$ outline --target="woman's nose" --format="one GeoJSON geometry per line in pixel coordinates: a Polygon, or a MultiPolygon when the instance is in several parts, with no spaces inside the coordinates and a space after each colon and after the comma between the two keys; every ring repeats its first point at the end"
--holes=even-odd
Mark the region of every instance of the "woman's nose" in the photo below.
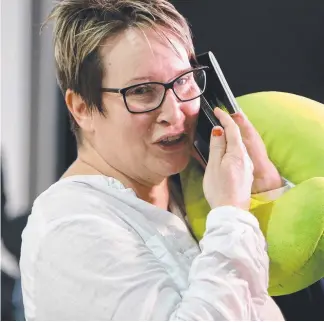
{"type": "Polygon", "coordinates": [[[166,94],[165,98],[160,110],[157,120],[160,123],[167,123],[173,125],[180,124],[184,121],[186,117],[185,112],[186,108],[185,107],[189,102],[181,102],[176,96],[172,90],[168,90],[166,94]]]}

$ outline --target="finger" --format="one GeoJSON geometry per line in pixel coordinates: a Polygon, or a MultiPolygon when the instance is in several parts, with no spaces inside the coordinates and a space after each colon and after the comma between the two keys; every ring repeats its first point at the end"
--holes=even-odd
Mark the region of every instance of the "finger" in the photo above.
{"type": "Polygon", "coordinates": [[[244,150],[244,158],[248,168],[251,172],[253,175],[254,169],[254,165],[252,160],[249,155],[248,151],[246,149],[244,145],[245,152],[244,150]]]}
{"type": "Polygon", "coordinates": [[[227,113],[218,108],[215,108],[214,111],[215,116],[217,117],[224,129],[226,137],[227,147],[227,151],[229,152],[234,151],[238,149],[242,150],[243,143],[239,128],[230,115],[227,113]]]}
{"type": "Polygon", "coordinates": [[[232,117],[234,121],[238,126],[240,130],[243,141],[245,145],[250,156],[254,161],[258,159],[263,159],[267,156],[266,153],[266,149],[262,139],[260,135],[253,125],[242,111],[238,113],[232,114],[232,117]]]}
{"type": "Polygon", "coordinates": [[[226,139],[224,130],[221,126],[217,126],[212,129],[210,144],[209,161],[215,164],[220,164],[223,157],[226,151],[226,139]]]}
{"type": "Polygon", "coordinates": [[[254,127],[247,117],[243,112],[239,112],[237,113],[231,115],[231,116],[234,121],[238,126],[243,137],[247,138],[251,137],[256,134],[256,131],[254,127]]]}

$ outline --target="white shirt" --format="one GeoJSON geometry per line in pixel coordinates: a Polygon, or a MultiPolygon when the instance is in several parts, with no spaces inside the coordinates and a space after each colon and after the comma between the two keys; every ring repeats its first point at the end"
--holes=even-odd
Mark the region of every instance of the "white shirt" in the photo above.
{"type": "Polygon", "coordinates": [[[31,320],[239,320],[282,319],[280,312],[267,294],[269,261],[266,251],[266,244],[256,218],[248,212],[229,206],[216,208],[208,214],[205,235],[198,245],[189,232],[184,220],[169,212],[156,207],[136,197],[133,190],[127,189],[118,181],[112,178],[92,175],[68,177],[57,182],[37,198],[22,237],[22,249],[20,265],[26,319],[31,320]]]}

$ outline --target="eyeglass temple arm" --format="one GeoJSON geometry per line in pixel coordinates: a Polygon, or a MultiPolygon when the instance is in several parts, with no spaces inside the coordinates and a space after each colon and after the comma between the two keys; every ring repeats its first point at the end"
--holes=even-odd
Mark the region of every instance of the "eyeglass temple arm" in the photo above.
{"type": "Polygon", "coordinates": [[[101,91],[104,92],[119,93],[120,93],[121,89],[115,88],[101,88],[101,91]]]}

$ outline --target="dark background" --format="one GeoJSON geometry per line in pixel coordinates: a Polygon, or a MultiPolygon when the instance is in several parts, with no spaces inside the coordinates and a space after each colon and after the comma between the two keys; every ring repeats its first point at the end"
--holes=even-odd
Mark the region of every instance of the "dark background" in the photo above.
{"type": "Polygon", "coordinates": [[[214,0],[178,0],[172,1],[177,8],[188,20],[192,27],[197,54],[209,50],[213,51],[235,96],[266,90],[276,90],[299,94],[320,101],[324,102],[324,0],[247,1],[229,0],[224,1],[214,0]]]}

